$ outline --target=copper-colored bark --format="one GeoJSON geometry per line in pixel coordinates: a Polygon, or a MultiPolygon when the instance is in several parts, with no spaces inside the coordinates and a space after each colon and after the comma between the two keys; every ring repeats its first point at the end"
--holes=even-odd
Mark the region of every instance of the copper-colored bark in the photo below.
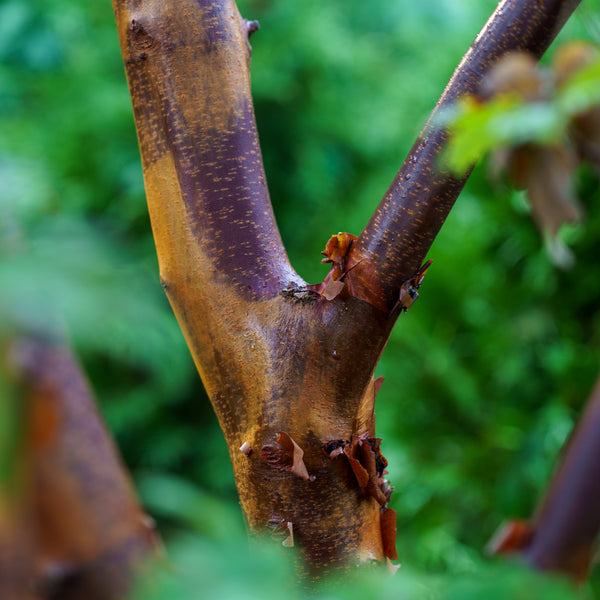
{"type": "Polygon", "coordinates": [[[387,316],[368,305],[350,297],[331,303],[303,289],[304,283],[291,269],[276,229],[265,188],[249,90],[247,25],[232,2],[155,2],[115,2],[115,11],[134,107],[144,167],[146,188],[163,284],[189,344],[227,440],[243,508],[251,530],[264,532],[272,522],[292,523],[295,543],[302,548],[311,566],[327,570],[336,564],[383,558],[378,503],[352,484],[347,465],[332,462],[321,448],[329,439],[349,439],[357,432],[357,414],[388,332],[387,316]],[[265,456],[273,454],[282,431],[301,447],[309,479],[275,467],[265,456]],[[357,319],[364,324],[365,339],[359,347],[347,337],[357,319]],[[240,452],[244,443],[255,452],[240,452]]]}
{"type": "MultiPolygon", "coordinates": [[[[240,17],[233,0],[112,0],[133,104],[144,171],[145,185],[163,285],[183,331],[226,438],[243,509],[251,532],[283,531],[303,552],[309,571],[324,571],[393,556],[393,513],[386,510],[390,489],[383,479],[379,442],[374,442],[374,370],[398,312],[393,310],[402,284],[415,276],[428,244],[417,242],[427,232],[432,241],[443,219],[414,217],[420,228],[405,223],[401,216],[421,209],[419,190],[439,185],[430,165],[444,138],[437,136],[418,143],[432,149],[418,171],[408,165],[401,176],[415,183],[409,196],[413,209],[388,202],[384,216],[380,210],[363,235],[352,265],[344,264],[345,271],[356,267],[356,285],[364,295],[339,288],[327,298],[308,288],[290,266],[276,228],[265,184],[249,89],[249,24],[240,17]],[[410,248],[389,256],[400,243],[399,229],[405,226],[410,248]],[[382,296],[382,302],[368,301],[373,292],[382,296]]],[[[494,22],[509,29],[529,49],[546,47],[554,35],[547,23],[557,23],[557,2],[519,2],[511,3],[519,7],[535,5],[534,14],[548,17],[527,25],[528,36],[521,36],[522,21],[514,24],[499,12],[494,22]]],[[[447,210],[463,183],[444,183],[447,210]]],[[[499,55],[507,49],[494,35],[486,47],[499,55]]]]}
{"type": "MultiPolygon", "coordinates": [[[[20,523],[17,530],[5,527],[0,514],[0,555],[6,550],[3,537],[11,536],[23,559],[18,575],[12,574],[17,598],[25,597],[25,590],[33,590],[41,597],[82,598],[105,600],[124,598],[137,566],[155,545],[152,523],[142,510],[117,451],[96,410],[90,390],[74,358],[65,347],[30,338],[21,338],[10,346],[5,360],[20,392],[22,433],[16,473],[21,483],[12,487],[18,497],[11,512],[15,523],[20,523]]],[[[1,580],[0,589],[3,598],[10,596],[1,580]]]]}

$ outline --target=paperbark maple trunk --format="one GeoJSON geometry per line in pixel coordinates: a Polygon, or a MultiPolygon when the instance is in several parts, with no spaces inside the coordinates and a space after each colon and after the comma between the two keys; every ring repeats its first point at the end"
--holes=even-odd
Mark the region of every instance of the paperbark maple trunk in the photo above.
{"type": "MultiPolygon", "coordinates": [[[[233,0],[112,0],[133,105],[143,165],[147,197],[163,285],[183,331],[226,438],[244,514],[252,532],[270,531],[285,543],[300,546],[307,572],[314,574],[394,557],[395,517],[387,507],[390,489],[384,479],[384,464],[374,426],[374,399],[379,382],[373,382],[373,372],[399,312],[397,302],[401,289],[411,292],[412,279],[464,183],[438,171],[434,161],[445,141],[445,133],[430,124],[425,129],[364,233],[337,262],[348,285],[330,301],[309,288],[290,266],[275,223],[265,182],[250,93],[248,35],[256,26],[240,17],[233,0]]],[[[490,65],[509,49],[531,50],[540,57],[578,1],[504,1],[475,42],[444,93],[441,104],[453,101],[460,93],[473,92],[490,65]]]]}

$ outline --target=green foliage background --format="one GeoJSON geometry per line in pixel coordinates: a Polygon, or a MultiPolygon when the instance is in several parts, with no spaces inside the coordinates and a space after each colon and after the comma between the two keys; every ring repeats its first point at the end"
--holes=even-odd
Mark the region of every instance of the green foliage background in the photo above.
{"type": "MultiPolygon", "coordinates": [[[[144,598],[202,598],[205,581],[213,581],[215,598],[274,597],[291,577],[285,559],[271,549],[248,553],[225,444],[158,280],[133,121],[110,3],[67,0],[0,0],[0,336],[4,341],[23,331],[69,336],[97,392],[104,413],[150,511],[156,517],[182,573],[143,593],[144,598]]],[[[598,240],[600,236],[597,181],[590,172],[581,172],[577,187],[587,209],[587,223],[566,233],[578,260],[572,271],[558,271],[550,262],[520,193],[500,184],[492,188],[485,166],[477,168],[431,251],[432,264],[415,307],[400,318],[376,374],[386,377],[377,406],[378,426],[395,491],[391,504],[398,513],[398,552],[405,566],[392,581],[368,576],[350,589],[324,589],[322,597],[387,597],[442,598],[497,597],[567,597],[563,589],[506,566],[487,566],[481,558],[485,543],[504,518],[530,515],[555,463],[558,454],[596,378],[600,345],[598,240]]],[[[259,131],[275,212],[292,262],[304,278],[314,283],[325,276],[319,253],[330,234],[340,231],[359,233],[388,186],[458,61],[496,5],[492,0],[363,1],[359,0],[242,0],[239,5],[244,17],[260,20],[261,30],[253,36],[252,77],[259,131]]],[[[585,0],[559,39],[597,38],[598,2],[585,0]]],[[[7,411],[0,415],[0,438],[8,423],[7,411]]]]}

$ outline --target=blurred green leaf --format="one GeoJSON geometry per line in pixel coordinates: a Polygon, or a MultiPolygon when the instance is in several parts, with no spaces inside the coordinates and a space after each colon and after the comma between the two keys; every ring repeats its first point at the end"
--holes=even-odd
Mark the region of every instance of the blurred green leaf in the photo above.
{"type": "Polygon", "coordinates": [[[144,474],[138,477],[136,482],[140,497],[146,508],[159,517],[173,519],[181,525],[205,537],[215,541],[224,540],[240,543],[244,542],[246,531],[239,510],[227,503],[217,496],[211,496],[187,480],[168,474],[160,474],[155,472],[144,474]]]}
{"type": "Polygon", "coordinates": [[[598,59],[583,67],[574,74],[558,92],[556,101],[561,111],[567,116],[571,116],[585,111],[600,104],[600,57],[598,59]]]}
{"type": "Polygon", "coordinates": [[[458,174],[464,173],[478,160],[492,150],[530,142],[542,144],[552,144],[558,142],[565,136],[568,123],[568,115],[561,113],[557,105],[542,102],[526,103],[518,95],[503,95],[484,104],[468,98],[461,102],[455,110],[446,114],[443,119],[450,127],[451,135],[444,161],[451,170],[458,174]]]}

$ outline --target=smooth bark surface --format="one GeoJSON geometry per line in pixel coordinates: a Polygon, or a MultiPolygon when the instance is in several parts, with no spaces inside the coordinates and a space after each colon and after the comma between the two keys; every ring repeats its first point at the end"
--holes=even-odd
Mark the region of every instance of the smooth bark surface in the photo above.
{"type": "MultiPolygon", "coordinates": [[[[183,331],[226,438],[244,513],[252,532],[269,532],[282,543],[299,545],[311,574],[394,557],[395,518],[387,506],[390,490],[384,479],[385,464],[375,432],[373,407],[378,383],[372,375],[398,313],[392,310],[403,282],[413,275],[463,184],[435,172],[434,159],[446,138],[430,126],[411,154],[390,193],[350,254],[358,297],[353,297],[346,287],[330,301],[307,287],[290,266],[276,228],[265,185],[249,89],[249,23],[241,18],[232,0],[112,0],[129,84],[143,162],[146,191],[163,285],[183,331]]],[[[444,102],[476,86],[490,61],[483,53],[499,56],[508,49],[504,36],[488,33],[509,29],[516,42],[511,46],[543,52],[565,17],[558,2],[511,2],[524,20],[528,6],[538,18],[513,23],[511,10],[499,10],[456,75],[444,102]],[[469,70],[469,85],[461,81],[469,70]]],[[[571,10],[577,2],[562,3],[571,10]]]]}

